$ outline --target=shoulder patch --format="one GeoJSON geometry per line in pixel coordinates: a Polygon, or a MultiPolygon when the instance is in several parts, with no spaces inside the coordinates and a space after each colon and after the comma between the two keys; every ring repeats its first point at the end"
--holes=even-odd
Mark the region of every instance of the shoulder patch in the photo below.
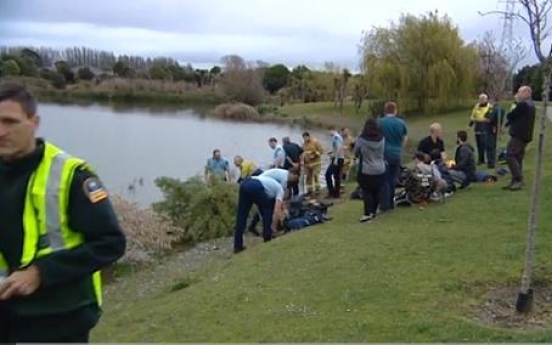
{"type": "Polygon", "coordinates": [[[86,196],[87,196],[91,203],[96,203],[107,198],[108,196],[107,192],[100,180],[96,177],[90,177],[84,181],[83,186],[83,190],[86,196]]]}

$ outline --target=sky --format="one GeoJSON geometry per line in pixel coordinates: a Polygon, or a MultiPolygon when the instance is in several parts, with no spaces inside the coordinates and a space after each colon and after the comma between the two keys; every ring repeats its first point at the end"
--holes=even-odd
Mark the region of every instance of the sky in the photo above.
{"type": "MultiPolygon", "coordinates": [[[[197,67],[216,65],[224,55],[237,54],[249,61],[263,60],[269,63],[284,63],[289,66],[304,64],[313,67],[321,67],[327,60],[356,71],[359,63],[358,45],[363,31],[368,31],[377,26],[388,26],[391,21],[397,21],[401,13],[422,14],[433,9],[448,15],[459,28],[464,39],[469,42],[481,38],[485,31],[493,31],[497,38],[501,37],[502,25],[499,16],[482,17],[477,13],[502,9],[503,4],[496,0],[317,0],[92,0],[0,0],[0,45],[17,46],[48,46],[58,48],[82,46],[123,54],[149,56],[168,56],[197,67]]],[[[514,36],[529,42],[526,26],[516,22],[514,36]]],[[[524,64],[536,62],[533,51],[528,49],[524,64]]]]}

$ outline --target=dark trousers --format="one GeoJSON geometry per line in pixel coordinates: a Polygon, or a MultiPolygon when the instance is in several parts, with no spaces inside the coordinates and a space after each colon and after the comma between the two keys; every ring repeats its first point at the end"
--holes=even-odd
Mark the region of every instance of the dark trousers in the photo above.
{"type": "Polygon", "coordinates": [[[375,215],[379,206],[380,195],[380,191],[384,180],[385,174],[377,175],[371,175],[359,174],[357,177],[357,181],[362,191],[364,207],[364,215],[375,215]]]}
{"type": "Polygon", "coordinates": [[[33,343],[88,343],[90,330],[95,326],[98,321],[99,317],[96,313],[98,309],[94,306],[87,306],[74,311],[65,313],[41,316],[27,316],[23,317],[16,315],[11,309],[0,307],[0,344],[33,343]]]}
{"type": "Polygon", "coordinates": [[[380,190],[380,197],[381,209],[384,211],[392,210],[395,206],[394,202],[395,190],[396,185],[399,171],[400,167],[400,161],[387,161],[387,169],[384,175],[382,186],[380,190]]]}
{"type": "Polygon", "coordinates": [[[480,164],[484,164],[485,162],[485,153],[487,149],[487,134],[485,133],[476,133],[475,135],[478,154],[478,163],[480,164]]]}
{"type": "Polygon", "coordinates": [[[234,237],[234,249],[239,250],[243,249],[243,234],[247,225],[247,219],[251,209],[254,204],[257,206],[263,221],[263,236],[266,241],[272,238],[272,231],[271,227],[275,200],[268,197],[261,182],[254,179],[247,179],[240,185],[238,206],[234,237]]]}
{"type": "Polygon", "coordinates": [[[325,174],[326,182],[329,195],[333,197],[339,197],[340,193],[341,183],[341,178],[342,178],[341,174],[344,161],[343,157],[338,159],[332,159],[331,163],[328,167],[325,174]]]}
{"type": "Polygon", "coordinates": [[[495,164],[496,164],[496,153],[497,141],[497,137],[496,135],[492,133],[488,133],[487,135],[486,142],[486,147],[487,163],[489,168],[494,168],[495,164]]]}
{"type": "Polygon", "coordinates": [[[519,182],[523,181],[523,161],[525,154],[527,143],[517,138],[512,137],[507,145],[506,154],[506,161],[508,165],[510,172],[512,176],[512,182],[519,182]]]}

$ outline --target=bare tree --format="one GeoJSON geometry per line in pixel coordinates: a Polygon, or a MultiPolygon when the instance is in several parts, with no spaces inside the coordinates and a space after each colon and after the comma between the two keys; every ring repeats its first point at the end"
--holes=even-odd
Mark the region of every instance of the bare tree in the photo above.
{"type": "Polygon", "coordinates": [[[552,53],[552,43],[548,43],[551,47],[544,47],[545,43],[550,34],[551,29],[548,25],[548,17],[552,9],[552,0],[517,0],[518,10],[511,13],[507,13],[498,11],[490,12],[505,15],[510,15],[524,22],[528,27],[533,45],[533,49],[544,71],[543,104],[540,119],[540,126],[535,163],[535,172],[528,223],[527,243],[524,268],[521,285],[516,304],[516,310],[521,313],[527,313],[532,310],[534,298],[533,288],[535,261],[535,254],[537,227],[537,220],[539,212],[540,200],[540,193],[542,189],[542,167],[544,148],[544,141],[546,122],[546,116],[550,90],[551,67],[552,53]]]}
{"type": "Polygon", "coordinates": [[[492,32],[486,32],[477,46],[480,59],[481,76],[485,91],[489,93],[492,97],[501,97],[506,90],[509,79],[511,79],[514,71],[518,64],[525,56],[525,48],[522,40],[515,40],[512,44],[510,48],[500,45],[492,32]]]}

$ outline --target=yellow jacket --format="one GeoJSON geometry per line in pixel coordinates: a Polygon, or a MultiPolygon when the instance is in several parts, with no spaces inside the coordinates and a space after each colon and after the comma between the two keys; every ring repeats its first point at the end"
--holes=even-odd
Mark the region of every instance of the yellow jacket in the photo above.
{"type": "Polygon", "coordinates": [[[304,164],[309,165],[317,164],[321,163],[321,157],[324,152],[323,147],[317,139],[311,137],[310,141],[303,144],[304,158],[304,164]]]}
{"type": "Polygon", "coordinates": [[[487,119],[487,115],[491,110],[492,112],[492,105],[488,102],[486,106],[482,107],[481,107],[478,102],[474,107],[471,114],[470,119],[471,121],[478,122],[486,122],[485,120],[487,119]]]}

